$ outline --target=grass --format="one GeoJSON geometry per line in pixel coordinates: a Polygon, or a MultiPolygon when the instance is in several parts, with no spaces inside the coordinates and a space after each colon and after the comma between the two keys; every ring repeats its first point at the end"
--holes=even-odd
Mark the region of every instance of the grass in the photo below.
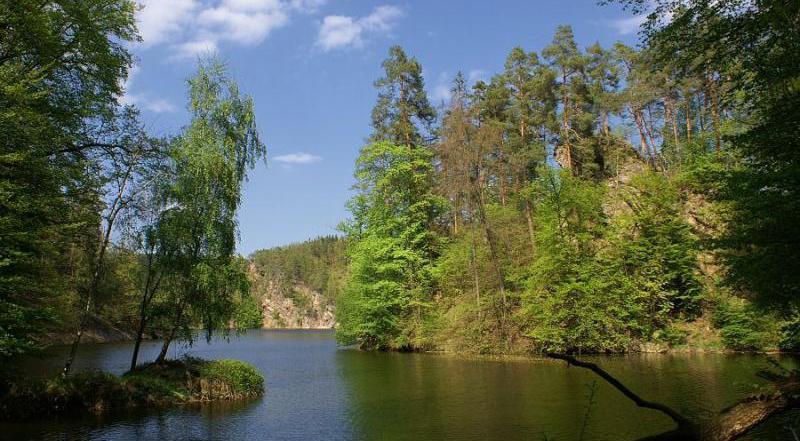
{"type": "Polygon", "coordinates": [[[10,385],[0,398],[0,419],[25,419],[45,415],[76,413],[105,413],[111,411],[139,407],[161,407],[196,402],[245,399],[260,396],[264,391],[264,379],[258,370],[250,364],[236,360],[220,360],[208,361],[195,358],[186,358],[163,363],[142,365],[120,377],[106,372],[91,372],[77,373],[66,378],[59,377],[49,380],[18,383],[10,385]]]}

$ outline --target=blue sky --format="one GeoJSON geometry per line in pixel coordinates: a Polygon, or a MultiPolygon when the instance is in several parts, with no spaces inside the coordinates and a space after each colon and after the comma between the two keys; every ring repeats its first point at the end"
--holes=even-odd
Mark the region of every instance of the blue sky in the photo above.
{"type": "Polygon", "coordinates": [[[606,47],[617,41],[635,44],[638,19],[614,6],[598,6],[595,0],[462,1],[426,0],[414,1],[298,0],[139,0],[143,8],[137,15],[143,42],[133,47],[137,60],[121,101],[138,104],[153,134],[174,134],[187,122],[185,79],[191,74],[198,55],[218,51],[243,91],[254,97],[259,128],[269,151],[269,159],[250,174],[239,215],[240,227],[239,251],[246,255],[257,249],[300,241],[319,235],[335,233],[336,225],[348,216],[344,206],[350,195],[354,159],[369,132],[369,114],[377,96],[371,83],[381,75],[380,64],[391,45],[399,44],[422,63],[429,96],[434,103],[440,103],[455,73],[461,69],[471,80],[486,78],[499,71],[509,50],[516,45],[539,52],[550,41],[557,24],[572,24],[579,45],[584,47],[598,41],[606,47]]]}

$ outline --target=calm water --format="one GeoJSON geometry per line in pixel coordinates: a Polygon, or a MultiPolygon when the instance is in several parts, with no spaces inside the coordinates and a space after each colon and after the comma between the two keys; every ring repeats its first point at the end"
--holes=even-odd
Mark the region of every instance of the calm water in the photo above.
{"type": "MultiPolygon", "coordinates": [[[[670,421],[659,414],[638,408],[586,371],[549,360],[502,361],[441,355],[369,353],[337,348],[332,333],[309,331],[254,331],[238,338],[197,344],[192,348],[176,348],[173,357],[186,353],[206,358],[238,358],[257,365],[266,378],[267,392],[262,399],[245,403],[229,403],[160,411],[141,411],[112,417],[50,420],[19,424],[0,424],[0,439],[90,440],[416,440],[632,440],[671,429],[670,421]]],[[[650,355],[592,358],[646,398],[662,401],[689,415],[706,415],[728,406],[761,384],[754,373],[767,365],[763,357],[738,355],[650,355]]],[[[83,345],[75,369],[103,369],[122,374],[127,368],[131,350],[131,343],[83,345]]],[[[773,420],[750,436],[750,440],[792,439],[786,425],[794,424],[795,414],[773,420]]],[[[31,365],[30,372],[56,372],[63,359],[63,347],[31,365]]],[[[142,360],[153,359],[158,350],[157,342],[145,345],[142,360]]]]}

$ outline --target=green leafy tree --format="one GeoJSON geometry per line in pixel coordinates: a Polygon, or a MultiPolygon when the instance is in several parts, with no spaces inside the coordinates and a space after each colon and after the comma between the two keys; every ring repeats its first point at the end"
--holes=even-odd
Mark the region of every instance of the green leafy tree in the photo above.
{"type": "Polygon", "coordinates": [[[159,360],[163,362],[172,339],[179,336],[189,341],[195,339],[191,327],[198,324],[205,330],[208,339],[214,330],[225,327],[235,311],[235,299],[248,291],[249,286],[244,265],[234,257],[237,233],[236,213],[241,201],[241,187],[248,171],[266,154],[265,146],[261,143],[256,126],[252,98],[240,94],[237,84],[228,77],[224,66],[215,57],[200,61],[197,73],[189,81],[191,123],[175,141],[172,152],[176,176],[168,191],[167,203],[175,208],[165,212],[161,221],[166,224],[175,243],[175,264],[171,265],[170,276],[175,279],[166,302],[166,313],[171,317],[159,360]]]}
{"type": "Polygon", "coordinates": [[[727,137],[731,156],[727,162],[705,168],[707,178],[699,183],[719,205],[727,226],[716,245],[729,270],[727,279],[731,287],[753,293],[765,303],[782,306],[795,302],[800,294],[800,255],[796,251],[800,235],[800,132],[800,90],[797,86],[800,76],[797,67],[800,56],[800,36],[796,31],[800,8],[799,2],[765,1],[746,6],[735,0],[712,2],[696,0],[686,2],[626,0],[619,2],[637,13],[655,8],[643,29],[647,42],[662,63],[673,63],[681,70],[683,79],[703,77],[711,87],[709,96],[716,148],[720,147],[720,106],[727,103],[745,127],[727,137]]]}
{"type": "Polygon", "coordinates": [[[537,253],[532,265],[528,293],[525,297],[526,319],[529,323],[528,334],[538,348],[550,351],[580,352],[585,351],[624,350],[629,344],[626,317],[632,312],[625,308],[625,296],[629,291],[614,290],[602,276],[604,270],[597,259],[600,242],[607,228],[607,219],[602,209],[604,190],[602,186],[571,175],[568,171],[557,172],[548,169],[535,184],[539,203],[536,214],[537,234],[537,253]]]}
{"type": "Polygon", "coordinates": [[[85,289],[88,270],[75,265],[90,260],[99,221],[98,195],[102,185],[96,174],[85,171],[100,168],[105,153],[119,150],[104,132],[118,116],[116,97],[132,59],[125,45],[137,39],[134,14],[136,4],[129,0],[51,1],[45,5],[40,1],[22,0],[0,3],[0,134],[0,235],[0,358],[33,349],[39,336],[55,318],[65,318],[71,298],[78,289],[85,289]]]}
{"type": "Polygon", "coordinates": [[[343,226],[349,238],[350,278],[337,305],[337,337],[340,342],[372,349],[409,349],[425,345],[424,323],[431,300],[432,282],[431,269],[439,247],[439,238],[430,228],[441,210],[442,200],[432,194],[432,153],[426,149],[415,149],[381,142],[368,145],[362,149],[356,164],[357,195],[348,203],[353,219],[343,226]]]}

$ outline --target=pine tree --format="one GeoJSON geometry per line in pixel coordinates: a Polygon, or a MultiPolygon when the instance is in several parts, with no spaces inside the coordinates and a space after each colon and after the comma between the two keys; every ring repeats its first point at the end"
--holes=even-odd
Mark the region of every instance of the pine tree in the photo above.
{"type": "Polygon", "coordinates": [[[424,88],[424,80],[422,76],[422,67],[416,59],[408,56],[400,46],[392,46],[389,51],[389,56],[382,64],[386,76],[375,81],[375,87],[379,89],[378,100],[372,112],[373,133],[370,138],[371,142],[385,141],[410,147],[426,145],[431,139],[432,125],[436,118],[436,111],[430,104],[424,88]]]}

